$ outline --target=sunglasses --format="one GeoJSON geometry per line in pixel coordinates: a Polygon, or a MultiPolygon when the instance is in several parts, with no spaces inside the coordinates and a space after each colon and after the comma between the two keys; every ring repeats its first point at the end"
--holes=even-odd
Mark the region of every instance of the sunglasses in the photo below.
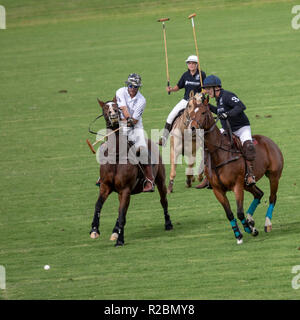
{"type": "Polygon", "coordinates": [[[132,88],[137,89],[140,87],[138,86],[137,86],[129,84],[128,87],[128,88],[132,88]]]}

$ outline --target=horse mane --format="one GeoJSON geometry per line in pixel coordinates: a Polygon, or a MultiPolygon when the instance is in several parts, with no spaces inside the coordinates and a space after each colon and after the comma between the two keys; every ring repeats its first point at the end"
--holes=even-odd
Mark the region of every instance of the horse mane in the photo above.
{"type": "Polygon", "coordinates": [[[187,128],[186,124],[184,123],[186,122],[189,115],[189,102],[188,102],[186,107],[181,115],[176,118],[175,120],[171,131],[173,132],[173,130],[178,129],[182,131],[187,128]]]}

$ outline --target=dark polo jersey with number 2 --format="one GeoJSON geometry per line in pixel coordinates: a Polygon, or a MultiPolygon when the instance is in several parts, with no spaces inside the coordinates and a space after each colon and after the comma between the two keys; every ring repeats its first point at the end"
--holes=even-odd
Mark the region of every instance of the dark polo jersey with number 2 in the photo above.
{"type": "MultiPolygon", "coordinates": [[[[192,90],[195,92],[193,93],[201,92],[201,88],[199,72],[197,69],[197,73],[196,71],[195,75],[192,75],[189,70],[184,73],[183,74],[177,84],[177,85],[180,89],[185,88],[185,92],[184,97],[185,100],[189,100],[189,95],[192,90]]],[[[201,71],[202,80],[202,84],[206,76],[206,75],[204,71],[201,71]]]]}

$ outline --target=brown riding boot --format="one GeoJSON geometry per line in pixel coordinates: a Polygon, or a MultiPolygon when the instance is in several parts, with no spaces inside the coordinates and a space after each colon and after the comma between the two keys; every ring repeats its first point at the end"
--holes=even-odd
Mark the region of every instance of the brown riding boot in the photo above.
{"type": "Polygon", "coordinates": [[[144,183],[143,192],[154,192],[154,179],[152,171],[152,166],[151,164],[149,165],[145,165],[144,168],[145,179],[144,183]]]}
{"type": "Polygon", "coordinates": [[[256,155],[256,151],[253,143],[252,140],[246,140],[243,145],[243,154],[245,158],[246,162],[246,173],[245,182],[247,186],[248,186],[252,185],[256,183],[255,178],[253,171],[253,162],[255,159],[256,155]]]}
{"type": "Polygon", "coordinates": [[[166,122],[163,134],[160,138],[158,144],[158,145],[163,146],[165,146],[166,145],[169,134],[172,128],[172,124],[170,124],[166,122]]]}
{"type": "Polygon", "coordinates": [[[203,181],[198,185],[194,188],[199,189],[207,188],[209,185],[209,183],[207,177],[204,177],[203,181]]]}
{"type": "Polygon", "coordinates": [[[252,161],[246,160],[247,170],[246,176],[245,178],[247,187],[248,186],[250,186],[256,184],[255,177],[253,171],[253,166],[252,161]]]}

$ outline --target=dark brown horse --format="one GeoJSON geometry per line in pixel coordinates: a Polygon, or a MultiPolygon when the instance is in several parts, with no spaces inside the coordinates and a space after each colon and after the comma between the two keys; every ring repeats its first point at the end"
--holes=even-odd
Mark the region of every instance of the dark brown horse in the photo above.
{"type": "MultiPolygon", "coordinates": [[[[205,173],[216,197],[222,205],[234,232],[238,244],[242,242],[242,234],[238,227],[236,220],[231,210],[229,202],[226,196],[226,191],[234,191],[237,205],[237,215],[243,226],[246,232],[256,236],[258,233],[254,226],[253,214],[264,193],[255,185],[249,186],[245,185],[245,173],[246,171],[245,160],[240,150],[232,145],[230,137],[222,134],[216,125],[213,115],[210,111],[207,98],[200,94],[195,94],[193,101],[195,107],[194,113],[190,115],[193,120],[191,125],[195,129],[204,129],[204,145],[208,153],[208,160],[205,169],[205,173]],[[244,190],[253,194],[254,199],[247,211],[247,218],[245,218],[243,206],[244,196],[244,190]]],[[[283,168],[283,156],[278,146],[270,138],[260,135],[253,135],[256,152],[256,158],[254,162],[254,174],[257,181],[266,175],[270,182],[270,189],[269,206],[266,214],[265,231],[270,232],[272,228],[271,218],[276,201],[276,197],[279,181],[283,168]]]]}
{"type": "MultiPolygon", "coordinates": [[[[111,192],[117,192],[119,196],[119,213],[117,221],[112,233],[111,240],[116,240],[115,246],[120,246],[124,245],[124,229],[126,221],[126,215],[129,205],[131,195],[143,192],[144,177],[143,166],[136,162],[138,154],[132,145],[127,145],[127,137],[118,132],[122,131],[120,130],[115,133],[110,135],[106,143],[101,146],[106,150],[103,155],[109,154],[114,157],[107,157],[106,162],[100,165],[100,190],[98,199],[95,206],[94,216],[91,227],[90,236],[95,239],[100,235],[99,227],[100,221],[100,213],[103,205],[111,192]],[[121,155],[121,145],[125,145],[126,155],[121,155]]],[[[158,147],[148,139],[148,150],[151,154],[151,159],[155,159],[153,166],[153,174],[155,178],[155,183],[159,191],[161,204],[164,212],[165,226],[165,230],[171,230],[173,228],[168,211],[167,190],[165,183],[165,169],[160,156],[158,147]]],[[[106,127],[110,130],[116,130],[119,125],[119,113],[117,105],[115,101],[109,101],[105,103],[99,100],[99,104],[101,105],[106,123],[106,127]]]]}

